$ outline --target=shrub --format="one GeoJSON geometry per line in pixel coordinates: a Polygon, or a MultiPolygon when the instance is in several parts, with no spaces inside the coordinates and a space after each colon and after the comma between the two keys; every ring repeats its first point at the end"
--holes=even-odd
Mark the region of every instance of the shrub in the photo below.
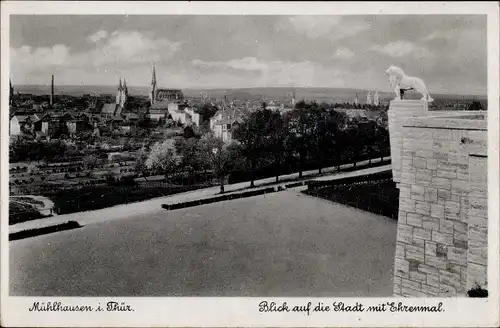
{"type": "Polygon", "coordinates": [[[480,286],[479,285],[475,285],[477,286],[471,289],[467,292],[468,297],[475,298],[484,298],[488,297],[488,291],[480,286]]]}

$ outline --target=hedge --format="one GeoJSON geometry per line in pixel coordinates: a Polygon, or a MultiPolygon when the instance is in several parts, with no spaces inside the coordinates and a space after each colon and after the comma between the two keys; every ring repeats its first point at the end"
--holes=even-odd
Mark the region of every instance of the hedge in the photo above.
{"type": "Polygon", "coordinates": [[[16,233],[9,234],[9,241],[27,238],[46,234],[78,228],[83,227],[76,221],[69,221],[65,223],[52,226],[35,229],[24,230],[16,233]]]}

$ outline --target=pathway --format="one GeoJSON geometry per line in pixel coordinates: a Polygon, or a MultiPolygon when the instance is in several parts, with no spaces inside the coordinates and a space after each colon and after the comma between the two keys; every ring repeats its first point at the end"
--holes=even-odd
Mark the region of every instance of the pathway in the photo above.
{"type": "Polygon", "coordinates": [[[53,201],[46,197],[38,195],[17,195],[15,196],[10,196],[10,201],[17,202],[17,203],[29,205],[36,208],[40,213],[44,215],[48,215],[52,214],[53,216],[58,215],[54,212],[53,211],[54,205],[53,201]],[[42,206],[24,201],[22,200],[18,200],[15,198],[22,198],[20,197],[26,198],[30,198],[34,200],[43,202],[45,204],[42,206]]]}
{"type": "MultiPolygon", "coordinates": [[[[163,211],[161,205],[197,200],[208,198],[218,194],[220,190],[219,186],[206,188],[177,194],[165,197],[156,198],[144,201],[133,203],[114,206],[104,209],[66,214],[38,220],[28,221],[9,226],[9,233],[14,233],[24,230],[35,229],[64,223],[71,220],[79,222],[82,225],[86,225],[106,221],[129,218],[133,216],[142,215],[148,215],[163,211]]],[[[337,179],[386,171],[391,169],[390,165],[386,165],[372,168],[362,169],[362,166],[368,165],[368,161],[362,161],[357,164],[358,170],[354,171],[337,173],[336,167],[325,168],[326,173],[320,179],[337,179]]],[[[295,173],[281,177],[280,182],[274,184],[275,178],[268,178],[255,181],[256,189],[273,186],[284,185],[284,181],[289,181],[298,178],[298,173],[295,173]]],[[[226,194],[239,191],[249,186],[249,182],[243,182],[225,186],[226,194]]],[[[303,181],[318,179],[317,174],[317,170],[312,170],[303,172],[303,181]]],[[[352,167],[352,163],[341,167],[343,169],[352,167]]],[[[372,163],[380,162],[380,160],[372,160],[372,163]]]]}

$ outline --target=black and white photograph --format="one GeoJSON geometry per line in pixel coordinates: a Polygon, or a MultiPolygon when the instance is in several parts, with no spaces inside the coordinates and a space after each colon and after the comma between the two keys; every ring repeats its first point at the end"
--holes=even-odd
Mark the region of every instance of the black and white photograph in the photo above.
{"type": "MultiPolygon", "coordinates": [[[[252,298],[255,316],[271,312],[322,312],[341,310],[368,311],[372,311],[355,300],[385,298],[383,309],[395,300],[426,300],[422,312],[443,312],[443,299],[498,302],[498,272],[491,273],[491,232],[498,235],[498,215],[492,225],[490,192],[498,196],[498,180],[492,188],[491,169],[498,174],[498,150],[488,151],[491,115],[498,121],[498,69],[493,74],[488,64],[490,17],[486,12],[433,13],[329,12],[306,14],[235,13],[235,3],[231,13],[126,12],[8,14],[8,36],[2,43],[2,107],[2,179],[2,219],[4,235],[2,273],[8,274],[1,296],[30,299],[29,312],[72,312],[71,306],[51,299],[95,298],[103,303],[79,303],[92,311],[131,311],[143,316],[123,299],[137,297],[196,299],[252,298]],[[293,307],[295,298],[316,299],[305,308],[293,307]]],[[[498,25],[498,8],[483,3],[493,14],[498,25]]]]}

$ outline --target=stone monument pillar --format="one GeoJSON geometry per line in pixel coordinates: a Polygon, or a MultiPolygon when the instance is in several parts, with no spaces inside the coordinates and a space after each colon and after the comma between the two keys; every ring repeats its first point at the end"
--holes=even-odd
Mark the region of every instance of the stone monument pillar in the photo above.
{"type": "Polygon", "coordinates": [[[401,123],[403,119],[408,117],[427,116],[428,104],[426,100],[391,100],[388,112],[388,121],[390,137],[391,162],[392,164],[393,178],[394,182],[399,183],[401,178],[401,163],[403,144],[402,128],[401,123]]]}

